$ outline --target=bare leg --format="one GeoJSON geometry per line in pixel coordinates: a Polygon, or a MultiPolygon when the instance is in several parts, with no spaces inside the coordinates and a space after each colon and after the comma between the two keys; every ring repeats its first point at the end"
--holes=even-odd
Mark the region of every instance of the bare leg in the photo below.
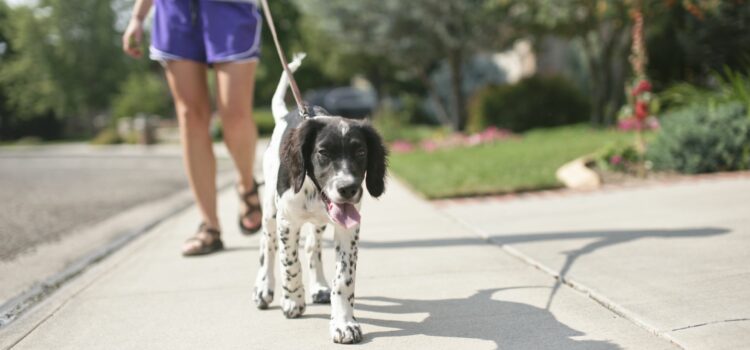
{"type": "Polygon", "coordinates": [[[311,279],[311,284],[310,293],[313,303],[324,304],[330,303],[330,297],[331,291],[326,281],[322,265],[321,252],[321,247],[322,235],[327,226],[314,227],[308,224],[304,226],[304,230],[307,231],[307,235],[305,249],[307,253],[307,257],[309,264],[311,279]]]}
{"type": "MultiPolygon", "coordinates": [[[[242,192],[254,190],[253,169],[258,132],[252,114],[255,73],[257,61],[236,63],[222,63],[215,66],[217,77],[217,103],[223,126],[224,141],[231,155],[238,172],[239,185],[242,192]]],[[[256,211],[247,218],[243,218],[243,226],[248,227],[255,227],[260,223],[261,213],[256,211]]],[[[251,204],[256,204],[260,201],[257,196],[251,199],[251,204]]]]}
{"type": "Polygon", "coordinates": [[[335,226],[336,276],[333,281],[333,287],[331,295],[331,311],[330,332],[332,339],[335,343],[359,343],[362,339],[362,332],[359,324],[354,317],[353,313],[355,281],[358,250],[359,226],[349,230],[343,228],[339,226],[335,226]]]}
{"type": "Polygon", "coordinates": [[[166,66],[166,75],[173,96],[180,129],[183,157],[190,185],[205,223],[212,228],[219,229],[216,206],[216,166],[209,129],[211,115],[205,65],[200,63],[189,61],[169,61],[166,66]]]}

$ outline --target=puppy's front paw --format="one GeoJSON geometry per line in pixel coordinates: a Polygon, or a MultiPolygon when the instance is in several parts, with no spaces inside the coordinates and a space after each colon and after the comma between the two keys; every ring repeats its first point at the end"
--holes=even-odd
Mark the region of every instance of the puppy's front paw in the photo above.
{"type": "Polygon", "coordinates": [[[256,286],[253,295],[254,301],[258,309],[264,310],[268,308],[269,304],[273,301],[274,294],[273,290],[269,289],[268,287],[262,286],[256,286]]]}
{"type": "Polygon", "coordinates": [[[361,342],[362,338],[362,333],[361,328],[358,322],[354,321],[340,321],[332,320],[330,326],[330,331],[332,339],[334,343],[347,344],[352,344],[361,342]]]}
{"type": "Polygon", "coordinates": [[[285,298],[281,303],[281,308],[284,314],[288,318],[296,318],[302,315],[305,311],[306,306],[304,300],[301,298],[293,297],[295,298],[285,298]]]}

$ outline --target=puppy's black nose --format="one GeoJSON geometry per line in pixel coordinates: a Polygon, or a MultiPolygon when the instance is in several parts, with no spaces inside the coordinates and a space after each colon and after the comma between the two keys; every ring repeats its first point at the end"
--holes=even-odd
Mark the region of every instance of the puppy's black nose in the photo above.
{"type": "Polygon", "coordinates": [[[350,184],[352,185],[339,186],[337,189],[338,193],[339,191],[340,196],[346,199],[350,199],[354,197],[357,193],[360,187],[356,184],[350,184]]]}

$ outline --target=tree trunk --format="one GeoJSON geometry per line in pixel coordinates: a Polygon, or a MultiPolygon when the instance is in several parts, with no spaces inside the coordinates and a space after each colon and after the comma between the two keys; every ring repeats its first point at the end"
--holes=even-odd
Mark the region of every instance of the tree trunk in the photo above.
{"type": "Polygon", "coordinates": [[[612,24],[603,24],[582,43],[586,52],[586,60],[590,76],[591,116],[591,124],[597,126],[610,125],[616,121],[616,114],[624,102],[623,88],[626,66],[624,62],[627,54],[628,27],[611,27],[605,28],[606,25],[612,26],[612,24]]]}
{"type": "Polygon", "coordinates": [[[443,102],[442,102],[432,81],[424,70],[419,70],[418,75],[428,92],[435,102],[436,115],[439,122],[444,125],[451,123],[451,119],[443,102]]]}
{"type": "Polygon", "coordinates": [[[448,58],[449,62],[451,77],[452,112],[452,128],[456,131],[462,131],[465,129],[466,121],[466,103],[462,89],[463,75],[463,58],[460,50],[455,50],[450,53],[448,58]]]}

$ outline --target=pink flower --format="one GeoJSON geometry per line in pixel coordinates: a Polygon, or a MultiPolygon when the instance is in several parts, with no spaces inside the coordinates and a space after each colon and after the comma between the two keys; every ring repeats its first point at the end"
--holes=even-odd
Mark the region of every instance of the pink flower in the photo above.
{"type": "Polygon", "coordinates": [[[657,118],[653,117],[649,117],[646,121],[646,127],[647,129],[656,130],[660,128],[660,124],[657,118]]]}
{"type": "Polygon", "coordinates": [[[433,140],[428,139],[421,142],[421,148],[426,151],[428,152],[432,152],[438,149],[439,148],[439,144],[433,140]]]}
{"type": "Polygon", "coordinates": [[[391,145],[391,150],[396,153],[407,153],[413,151],[414,148],[412,144],[407,141],[401,140],[396,140],[398,141],[394,141],[391,145]]]}
{"type": "Polygon", "coordinates": [[[622,156],[618,155],[614,155],[610,157],[610,164],[615,166],[621,164],[623,160],[622,156]]]}
{"type": "Polygon", "coordinates": [[[618,129],[625,131],[637,130],[640,126],[640,122],[634,117],[628,117],[630,118],[623,119],[618,122],[618,129]]]}
{"type": "Polygon", "coordinates": [[[467,145],[472,146],[478,145],[482,143],[483,143],[482,135],[480,134],[472,134],[465,139],[467,145]]]}

